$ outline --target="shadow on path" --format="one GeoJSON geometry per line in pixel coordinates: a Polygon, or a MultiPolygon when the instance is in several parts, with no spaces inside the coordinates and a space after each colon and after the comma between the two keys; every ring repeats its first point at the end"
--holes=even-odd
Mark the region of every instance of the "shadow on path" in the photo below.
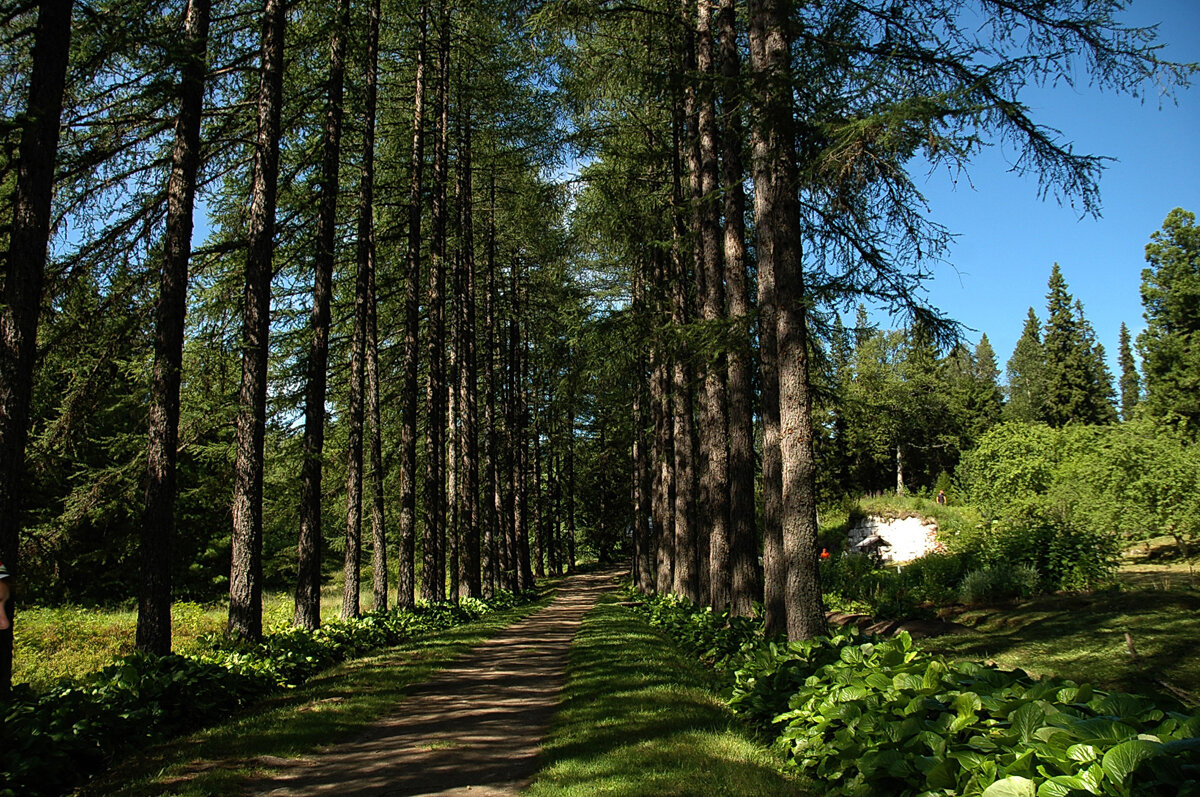
{"type": "Polygon", "coordinates": [[[392,716],[380,721],[355,740],[297,759],[271,761],[279,770],[261,796],[288,797],[304,795],[495,795],[519,793],[538,770],[542,742],[560,701],[570,646],[585,614],[604,592],[614,588],[616,570],[574,576],[559,586],[553,604],[510,627],[450,665],[429,682],[415,687],[392,716]]]}

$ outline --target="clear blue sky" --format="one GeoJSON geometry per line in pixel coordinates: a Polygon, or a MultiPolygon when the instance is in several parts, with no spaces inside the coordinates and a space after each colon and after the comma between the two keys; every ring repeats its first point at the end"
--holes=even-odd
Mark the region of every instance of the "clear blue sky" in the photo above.
{"type": "MultiPolygon", "coordinates": [[[[1058,262],[1073,295],[1081,301],[1114,370],[1120,323],[1125,322],[1135,336],[1144,326],[1139,291],[1145,244],[1174,206],[1200,212],[1200,78],[1191,88],[1176,92],[1176,100],[1160,100],[1151,90],[1143,100],[1100,92],[1088,87],[1037,90],[1026,95],[1039,120],[1062,131],[1064,140],[1073,142],[1077,151],[1114,157],[1101,177],[1102,218],[1080,217],[1077,210],[1037,197],[1037,180],[1013,175],[1003,154],[994,148],[977,158],[966,180],[960,176],[956,187],[945,172],[921,179],[932,217],[959,235],[944,264],[938,265],[928,290],[930,302],[974,331],[967,333],[973,343],[986,332],[1002,371],[1021,332],[1028,307],[1033,306],[1044,323],[1046,283],[1053,263],[1058,262]]],[[[1200,0],[1134,0],[1124,18],[1130,24],[1158,24],[1163,58],[1181,62],[1200,62],[1200,0]]]]}

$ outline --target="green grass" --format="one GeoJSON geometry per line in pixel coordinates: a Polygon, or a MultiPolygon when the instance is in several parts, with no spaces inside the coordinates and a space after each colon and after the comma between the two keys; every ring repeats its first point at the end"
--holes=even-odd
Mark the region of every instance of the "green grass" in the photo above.
{"type": "MultiPolygon", "coordinates": [[[[134,651],[137,612],[132,609],[111,609],[65,606],[56,608],[21,607],[15,624],[13,681],[41,690],[62,680],[76,681],[134,651]]],[[[225,603],[204,605],[180,601],[172,606],[173,650],[179,653],[195,652],[201,645],[201,635],[222,632],[226,626],[228,611],[225,603]]],[[[268,629],[290,624],[295,603],[290,592],[264,594],[263,625],[268,629]]],[[[325,587],[322,597],[322,617],[337,618],[341,604],[341,585],[325,587]]]]}
{"type": "Polygon", "coordinates": [[[753,740],[714,691],[714,675],[695,660],[685,656],[630,609],[615,604],[610,596],[585,617],[583,626],[572,647],[563,704],[544,750],[545,764],[528,793],[537,797],[552,795],[782,795],[803,794],[800,784],[783,771],[782,760],[753,740]]]}
{"type": "Polygon", "coordinates": [[[922,646],[962,659],[991,660],[1006,668],[1020,668],[1037,675],[1054,674],[1107,689],[1152,694],[1170,692],[1157,682],[1163,679],[1193,695],[1200,695],[1200,608],[1200,594],[1195,591],[1138,590],[1105,592],[1088,595],[1045,596],[1010,606],[967,610],[951,618],[972,628],[969,634],[938,637],[922,641],[922,646]],[[1130,633],[1139,658],[1135,659],[1127,648],[1125,633],[1130,633]]]}
{"type": "Polygon", "coordinates": [[[191,797],[245,793],[251,779],[269,777],[276,759],[292,757],[353,737],[374,721],[394,712],[412,685],[422,683],[452,660],[508,625],[548,604],[548,597],[536,603],[485,617],[476,622],[436,634],[426,639],[332,668],[302,687],[274,697],[220,725],[160,744],[145,752],[115,764],[112,770],[80,791],[81,797],[142,797],[172,795],[191,797]]]}

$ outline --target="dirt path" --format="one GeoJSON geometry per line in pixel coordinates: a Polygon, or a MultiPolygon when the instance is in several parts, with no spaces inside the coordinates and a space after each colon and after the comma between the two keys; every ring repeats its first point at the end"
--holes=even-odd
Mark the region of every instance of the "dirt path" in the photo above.
{"type": "Polygon", "coordinates": [[[450,665],[429,682],[413,688],[394,715],[378,722],[356,740],[327,748],[309,756],[279,762],[279,774],[258,794],[279,797],[306,795],[507,795],[520,793],[538,769],[540,748],[560,699],[570,645],[585,614],[604,592],[614,588],[614,571],[574,576],[562,585],[552,605],[510,627],[450,665]]]}

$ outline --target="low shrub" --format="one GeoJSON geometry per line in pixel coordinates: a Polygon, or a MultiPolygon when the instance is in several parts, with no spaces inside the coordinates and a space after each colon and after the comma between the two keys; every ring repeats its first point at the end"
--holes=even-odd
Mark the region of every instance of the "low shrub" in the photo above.
{"type": "Polygon", "coordinates": [[[89,676],[81,684],[56,686],[40,693],[19,684],[0,704],[4,722],[0,732],[0,797],[63,794],[108,764],[115,756],[131,747],[211,722],[278,689],[296,687],[327,667],[374,650],[478,619],[488,613],[533,601],[537,593],[520,595],[502,594],[490,602],[466,598],[457,603],[422,603],[412,609],[375,612],[347,621],[329,623],[316,630],[282,629],[255,643],[210,636],[206,648],[194,654],[159,656],[135,653],[89,676]]]}
{"type": "Polygon", "coordinates": [[[1031,597],[1038,593],[1039,575],[1035,569],[1027,565],[1018,565],[1014,567],[990,567],[968,573],[959,586],[959,600],[963,603],[970,605],[992,604],[1018,598],[1031,597]]]}

